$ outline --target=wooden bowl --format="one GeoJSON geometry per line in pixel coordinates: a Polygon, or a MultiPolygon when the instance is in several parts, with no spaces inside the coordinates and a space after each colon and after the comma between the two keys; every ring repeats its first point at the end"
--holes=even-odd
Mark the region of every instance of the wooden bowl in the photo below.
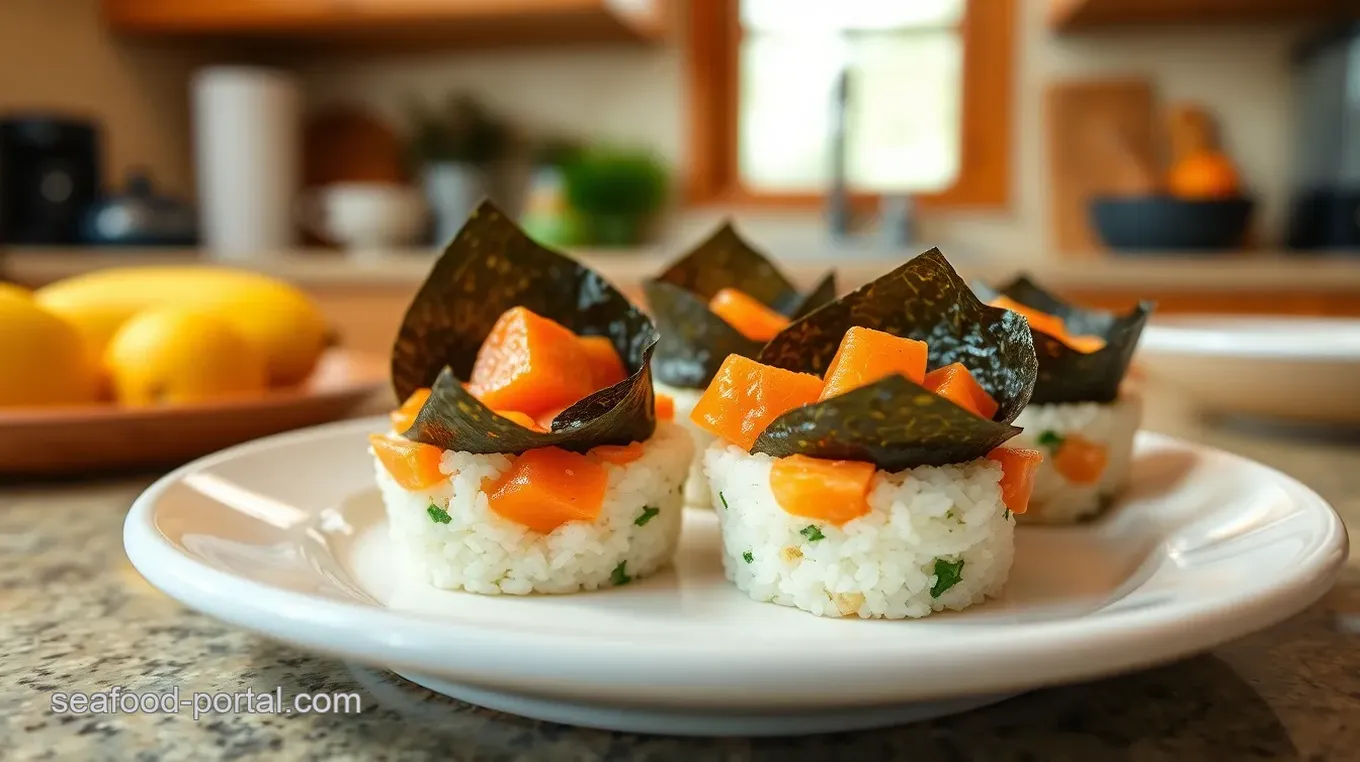
{"type": "Polygon", "coordinates": [[[274,390],[260,397],[191,405],[144,408],[125,408],[112,405],[43,409],[0,409],[0,477],[76,476],[122,470],[164,468],[259,437],[342,418],[386,388],[390,370],[386,359],[342,349],[328,350],[310,379],[298,387],[274,390]]]}

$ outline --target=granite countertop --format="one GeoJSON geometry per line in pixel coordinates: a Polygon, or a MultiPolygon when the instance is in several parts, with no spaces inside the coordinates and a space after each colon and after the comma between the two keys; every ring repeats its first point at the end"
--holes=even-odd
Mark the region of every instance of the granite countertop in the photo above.
{"type": "MultiPolygon", "coordinates": [[[[78,483],[0,484],[0,702],[0,759],[137,759],[196,760],[264,756],[271,759],[646,760],[1087,760],[1355,759],[1360,753],[1360,568],[1355,551],[1339,585],[1306,612],[1272,628],[1176,664],[1090,683],[1041,690],[969,713],[896,729],[794,739],[683,739],[616,734],[521,720],[445,699],[380,671],[279,645],[188,611],[148,586],[131,567],[121,549],[121,523],[131,501],[154,477],[149,475],[78,483]],[[52,692],[105,692],[115,685],[136,692],[256,692],[355,691],[363,698],[358,714],[209,714],[196,721],[188,714],[55,715],[50,708],[52,692]]],[[[1148,427],[1188,436],[1264,461],[1305,481],[1333,503],[1360,538],[1360,437],[1305,438],[1297,433],[1199,425],[1179,405],[1154,405],[1148,427]]]]}
{"type": "MultiPolygon", "coordinates": [[[[1254,290],[1304,291],[1321,293],[1360,294],[1360,254],[1242,253],[1211,255],[1182,253],[1069,260],[1020,255],[953,257],[954,263],[964,277],[999,281],[1023,271],[1056,288],[1216,292],[1254,290]]],[[[246,255],[226,263],[263,272],[309,287],[417,287],[425,278],[435,258],[432,250],[380,251],[345,255],[332,250],[292,250],[246,255]]],[[[17,248],[0,253],[0,277],[28,284],[43,284],[102,267],[209,261],[201,250],[17,248]]],[[[843,284],[858,286],[922,251],[924,246],[900,251],[847,249],[782,258],[780,264],[795,280],[809,285],[833,266],[843,284]]],[[[626,287],[660,271],[678,252],[651,249],[611,251],[577,250],[570,252],[626,287]]]]}

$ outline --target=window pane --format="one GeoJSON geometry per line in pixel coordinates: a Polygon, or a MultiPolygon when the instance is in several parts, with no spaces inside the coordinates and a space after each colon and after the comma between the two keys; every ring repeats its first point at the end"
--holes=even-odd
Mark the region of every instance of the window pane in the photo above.
{"type": "Polygon", "coordinates": [[[805,190],[823,187],[826,181],[832,96],[835,79],[845,60],[844,43],[837,37],[747,37],[742,45],[738,151],[741,176],[750,188],[762,190],[805,190]]]}
{"type": "Polygon", "coordinates": [[[959,38],[952,34],[881,36],[857,40],[854,46],[848,119],[847,171],[851,188],[869,191],[938,191],[947,188],[958,174],[961,136],[962,52],[959,38]]]}
{"type": "Polygon", "coordinates": [[[742,26],[748,31],[757,32],[802,30],[826,32],[842,30],[882,30],[920,28],[937,28],[957,25],[962,15],[965,0],[742,0],[740,5],[742,26]]]}
{"type": "Polygon", "coordinates": [[[752,190],[768,192],[824,192],[830,181],[831,113],[835,80],[843,66],[850,70],[850,99],[847,109],[847,178],[851,189],[867,191],[934,191],[948,186],[957,175],[959,162],[962,48],[957,33],[941,31],[850,35],[748,35],[742,43],[739,124],[739,165],[743,183],[752,190]]]}

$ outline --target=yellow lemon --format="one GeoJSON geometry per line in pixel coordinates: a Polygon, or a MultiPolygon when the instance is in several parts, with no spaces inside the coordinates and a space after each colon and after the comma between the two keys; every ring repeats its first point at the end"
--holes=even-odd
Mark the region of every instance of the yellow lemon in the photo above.
{"type": "Polygon", "coordinates": [[[253,272],[207,265],[179,265],[103,269],[77,276],[40,288],[33,297],[45,307],[69,319],[80,328],[92,350],[101,356],[115,332],[128,320],[143,310],[174,305],[200,308],[227,320],[244,339],[261,348],[268,358],[270,385],[285,386],[303,382],[313,371],[327,344],[329,328],[325,315],[305,292],[283,281],[253,272]]]}
{"type": "Polygon", "coordinates": [[[170,306],[147,309],[131,318],[116,331],[105,351],[104,362],[118,402],[130,406],[192,403],[259,394],[266,389],[268,382],[267,357],[262,349],[248,341],[226,319],[197,308],[170,306]]]}
{"type": "Polygon", "coordinates": [[[43,309],[28,297],[8,291],[0,292],[0,407],[41,407],[88,404],[96,399],[96,376],[78,331],[63,319],[43,309]]]}
{"type": "Polygon", "coordinates": [[[32,293],[28,290],[15,284],[4,282],[0,282],[0,296],[8,296],[28,299],[32,297],[32,293]]]}

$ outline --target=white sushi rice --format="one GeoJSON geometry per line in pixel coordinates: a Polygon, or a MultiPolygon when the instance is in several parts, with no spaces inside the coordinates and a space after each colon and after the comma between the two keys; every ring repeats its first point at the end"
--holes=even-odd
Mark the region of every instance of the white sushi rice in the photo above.
{"type": "Polygon", "coordinates": [[[569,522],[544,535],[494,513],[482,481],[495,479],[512,466],[512,456],[444,451],[440,470],[451,477],[430,490],[415,492],[400,488],[375,458],[377,480],[387,512],[390,533],[401,554],[414,560],[424,578],[434,587],[490,594],[569,593],[612,585],[624,575],[636,580],[669,564],[680,537],[683,509],[682,489],[694,451],[689,436],[676,424],[660,422],[639,459],[625,465],[603,464],[608,473],[607,493],[599,516],[594,522],[569,522]],[[442,524],[431,517],[431,505],[446,512],[450,521],[442,524]],[[657,511],[644,519],[645,508],[657,511]]]}
{"type": "Polygon", "coordinates": [[[986,459],[940,467],[919,467],[895,473],[879,472],[873,478],[868,500],[871,512],[838,526],[786,513],[777,503],[769,483],[774,457],[748,453],[725,441],[717,441],[704,452],[703,459],[721,529],[725,575],[754,600],[796,607],[820,616],[900,619],[920,617],[945,609],[960,610],[1001,593],[1012,563],[1014,520],[1001,501],[1001,465],[986,459]],[[937,560],[958,570],[959,580],[947,589],[931,591],[943,583],[936,574],[937,560]]]}
{"type": "Polygon", "coordinates": [[[685,501],[687,505],[698,508],[712,508],[709,486],[704,472],[701,454],[715,439],[714,435],[698,426],[691,420],[690,415],[705,390],[699,390],[673,387],[656,381],[653,386],[657,393],[665,394],[672,398],[675,404],[675,421],[689,432],[695,443],[696,456],[693,460],[685,488],[685,501]]]}
{"type": "Polygon", "coordinates": [[[1127,487],[1130,476],[1134,439],[1142,417],[1142,396],[1131,387],[1126,387],[1113,403],[1103,404],[1095,402],[1028,405],[1014,423],[1025,430],[1008,442],[1007,446],[1033,448],[1044,452],[1044,459],[1036,472],[1034,488],[1027,511],[1019,517],[1022,523],[1073,523],[1096,514],[1114,497],[1127,487]],[[1071,483],[1057,471],[1053,462],[1056,446],[1040,444],[1045,431],[1064,437],[1076,434],[1107,449],[1107,465],[1099,480],[1088,484],[1071,483]]]}

